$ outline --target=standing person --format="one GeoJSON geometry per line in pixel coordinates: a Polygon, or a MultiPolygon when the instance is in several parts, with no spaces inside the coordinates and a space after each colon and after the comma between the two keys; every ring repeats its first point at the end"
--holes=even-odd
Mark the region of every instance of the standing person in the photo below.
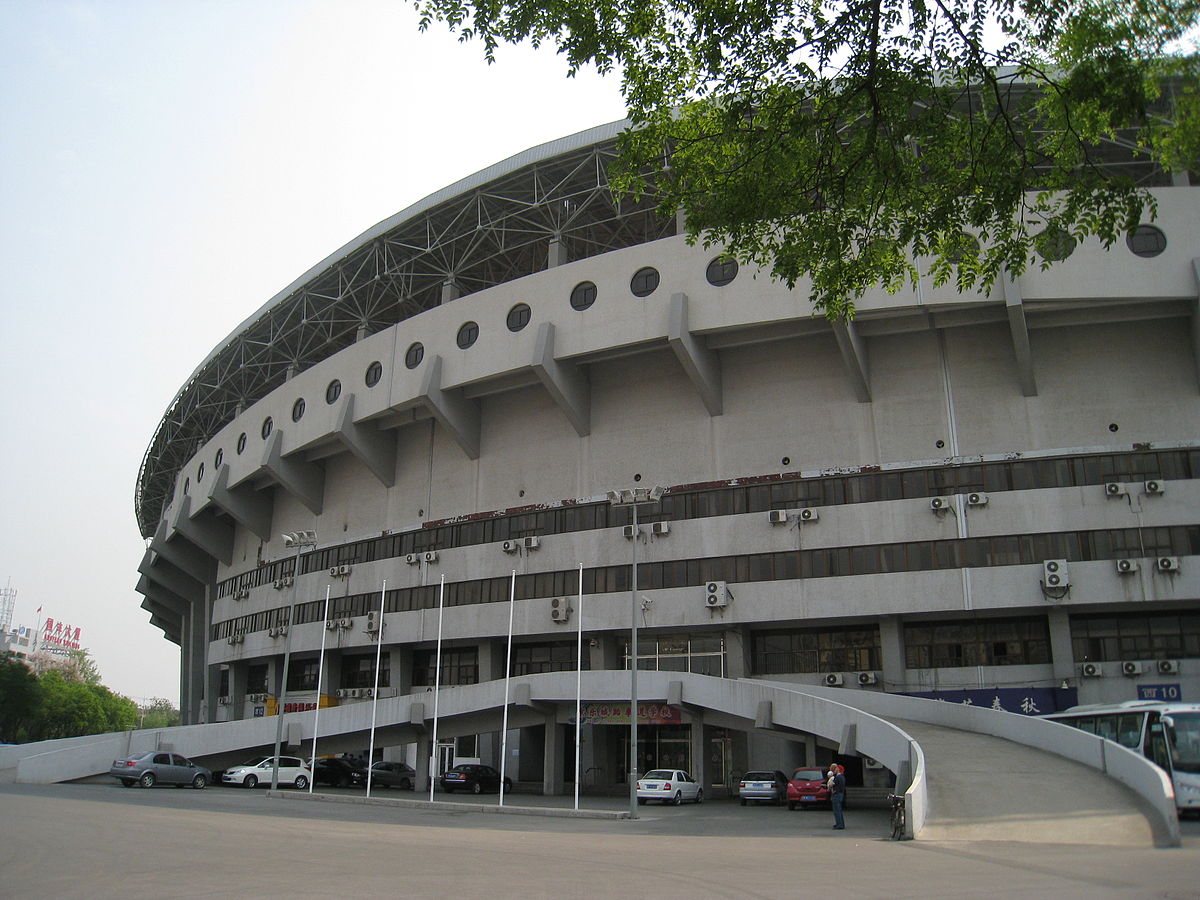
{"type": "Polygon", "coordinates": [[[845,795],[845,784],[844,767],[834,763],[830,768],[829,786],[831,795],[831,803],[835,819],[834,830],[844,830],[843,806],[845,795]]]}

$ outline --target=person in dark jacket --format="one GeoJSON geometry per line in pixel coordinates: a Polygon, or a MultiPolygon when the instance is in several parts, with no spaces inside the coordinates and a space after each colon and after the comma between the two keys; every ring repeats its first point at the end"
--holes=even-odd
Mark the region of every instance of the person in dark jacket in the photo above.
{"type": "Polygon", "coordinates": [[[845,795],[845,783],[844,767],[836,763],[831,764],[828,782],[835,822],[833,826],[833,830],[844,830],[843,808],[845,795]]]}

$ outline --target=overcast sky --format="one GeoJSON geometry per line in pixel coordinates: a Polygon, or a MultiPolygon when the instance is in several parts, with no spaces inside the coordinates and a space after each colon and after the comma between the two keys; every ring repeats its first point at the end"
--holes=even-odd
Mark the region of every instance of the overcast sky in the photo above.
{"type": "Polygon", "coordinates": [[[0,0],[0,350],[0,585],[17,591],[14,624],[35,625],[37,611],[80,628],[82,644],[95,656],[105,685],[132,698],[178,698],[178,649],[151,626],[134,589],[144,545],[133,514],[136,473],[158,422],[180,386],[214,346],[280,289],[370,226],[442,187],[531,146],[617,119],[624,115],[616,77],[566,77],[566,65],[550,50],[509,49],[489,68],[478,44],[461,45],[441,27],[422,36],[406,0],[0,0]]]}

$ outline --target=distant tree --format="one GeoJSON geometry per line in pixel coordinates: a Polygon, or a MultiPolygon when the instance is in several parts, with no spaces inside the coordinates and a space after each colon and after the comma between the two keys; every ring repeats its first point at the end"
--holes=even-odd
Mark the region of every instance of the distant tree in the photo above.
{"type": "Polygon", "coordinates": [[[146,729],[172,727],[181,724],[180,711],[173,706],[168,700],[161,698],[155,698],[140,708],[140,723],[138,727],[146,729]]]}
{"type": "Polygon", "coordinates": [[[67,652],[67,662],[63,667],[64,675],[70,679],[78,681],[88,685],[97,686],[101,684],[101,678],[98,666],[87,649],[74,649],[67,652]]]}
{"type": "Polygon", "coordinates": [[[18,743],[28,739],[28,731],[36,719],[41,703],[41,689],[39,681],[27,664],[15,655],[7,652],[0,654],[0,743],[18,743]]]}
{"type": "Polygon", "coordinates": [[[105,732],[108,720],[101,700],[89,686],[67,678],[56,668],[43,673],[40,679],[42,690],[43,702],[37,722],[35,739],[46,740],[105,732]]]}
{"type": "Polygon", "coordinates": [[[490,61],[501,42],[556,43],[572,74],[585,65],[619,73],[633,127],[620,138],[615,184],[631,192],[652,191],[664,216],[683,211],[688,237],[764,267],[790,286],[807,277],[812,301],[831,318],[853,315],[854,301],[875,285],[895,290],[926,272],[963,290],[989,287],[1003,270],[1017,276],[1032,263],[1040,242],[1097,238],[1107,247],[1154,213],[1154,200],[1134,175],[1113,168],[1101,148],[1108,140],[1169,173],[1200,169],[1200,58],[1189,42],[1200,19],[1197,0],[821,0],[812,3],[766,0],[415,0],[423,29],[439,19],[466,39],[480,38],[490,61]]]}

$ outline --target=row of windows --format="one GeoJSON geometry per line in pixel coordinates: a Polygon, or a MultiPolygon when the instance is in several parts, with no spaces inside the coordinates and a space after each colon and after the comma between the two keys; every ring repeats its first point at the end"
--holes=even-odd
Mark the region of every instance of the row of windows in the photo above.
{"type": "MultiPolygon", "coordinates": [[[[932,497],[974,491],[996,492],[1104,484],[1109,481],[1180,480],[1200,477],[1200,449],[1106,454],[809,477],[785,475],[741,480],[735,485],[701,489],[675,488],[663,496],[656,512],[639,511],[640,522],[671,521],[799,507],[821,507],[866,502],[932,497]]],[[[530,536],[559,534],[627,525],[631,520],[630,509],[599,502],[511,513],[450,525],[439,525],[326,548],[302,556],[301,573],[398,557],[412,553],[477,545],[530,536]]],[[[218,597],[270,583],[293,573],[292,556],[219,582],[218,597]]]]}
{"type": "Polygon", "coordinates": [[[1071,630],[1073,655],[1076,660],[1101,662],[1135,659],[1167,659],[1200,657],[1200,613],[1190,612],[1183,614],[1154,613],[1138,616],[1102,615],[1071,617],[1071,630]]]}
{"type": "MultiPolygon", "coordinates": [[[[1039,255],[1049,261],[1059,261],[1067,258],[1073,253],[1077,245],[1075,238],[1064,229],[1051,226],[1035,237],[1034,246],[1039,255]]],[[[1144,258],[1153,258],[1165,251],[1167,244],[1166,236],[1158,227],[1148,224],[1141,224],[1126,234],[1126,247],[1135,255],[1144,258]]]]}
{"type": "Polygon", "coordinates": [[[752,672],[757,675],[875,670],[882,668],[882,656],[878,627],[812,629],[759,633],[751,636],[751,660],[752,672]]]}
{"type": "MultiPolygon", "coordinates": [[[[638,589],[663,589],[704,585],[710,581],[741,583],[1042,563],[1046,559],[1087,561],[1147,555],[1159,556],[1200,554],[1200,525],[1153,528],[1101,530],[906,542],[894,544],[817,549],[641,563],[638,568],[638,589]]],[[[630,565],[616,565],[584,569],[582,575],[575,569],[490,578],[444,584],[446,606],[457,606],[507,601],[512,591],[519,600],[591,594],[630,590],[630,565]]],[[[438,584],[388,590],[383,601],[385,613],[437,608],[442,588],[438,584]]],[[[213,626],[213,640],[282,623],[280,617],[286,617],[286,606],[224,621],[213,626]]],[[[363,615],[378,593],[364,593],[337,599],[333,615],[363,615]]],[[[297,624],[319,621],[324,609],[323,600],[297,604],[297,624]]]]}

